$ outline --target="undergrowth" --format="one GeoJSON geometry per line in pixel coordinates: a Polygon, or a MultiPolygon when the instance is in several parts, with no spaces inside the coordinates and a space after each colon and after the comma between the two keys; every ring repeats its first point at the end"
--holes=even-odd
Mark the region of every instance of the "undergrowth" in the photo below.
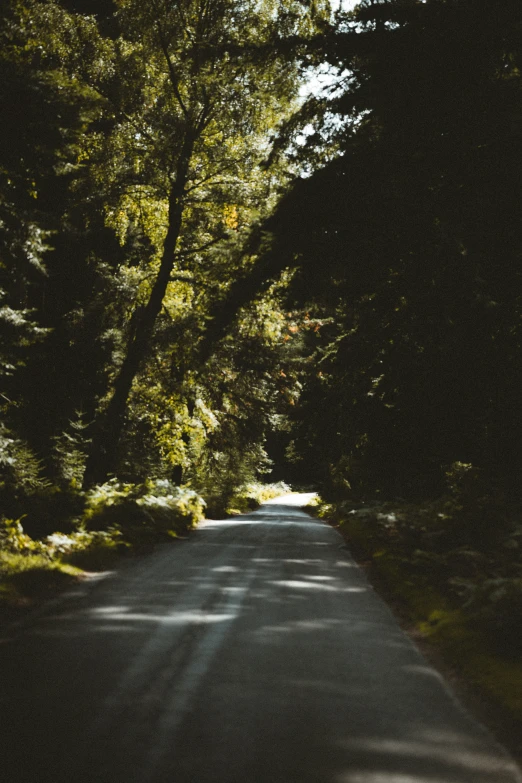
{"type": "Polygon", "coordinates": [[[260,482],[250,481],[240,486],[233,491],[227,499],[225,504],[219,499],[210,497],[208,500],[208,516],[215,518],[248,512],[256,509],[263,503],[273,498],[292,492],[291,487],[282,481],[270,484],[264,484],[260,482]]]}
{"type": "MultiPolygon", "coordinates": [[[[204,517],[206,504],[202,497],[189,488],[176,486],[167,480],[148,480],[140,484],[126,483],[114,479],[85,492],[69,490],[62,492],[55,488],[37,488],[37,492],[26,498],[25,507],[29,511],[18,519],[0,518],[0,606],[12,606],[29,599],[48,596],[78,580],[84,572],[111,570],[122,555],[147,551],[156,544],[183,537],[204,517]]],[[[235,491],[223,513],[228,515],[252,510],[267,500],[292,490],[283,482],[267,485],[250,481],[235,491]]]]}
{"type": "Polygon", "coordinates": [[[26,555],[0,551],[0,600],[9,603],[16,602],[24,597],[29,598],[52,595],[57,591],[66,588],[76,582],[82,573],[81,569],[60,561],[51,559],[41,554],[26,555]]]}
{"type": "Polygon", "coordinates": [[[170,541],[183,535],[203,518],[205,504],[202,498],[190,489],[176,486],[165,480],[150,480],[138,485],[111,480],[84,493],[76,492],[76,503],[52,505],[53,498],[60,491],[54,490],[49,497],[50,508],[75,509],[80,512],[75,516],[57,514],[52,525],[49,509],[43,502],[44,493],[40,490],[37,499],[28,498],[26,505],[31,511],[29,528],[32,534],[27,533],[24,515],[17,519],[0,518],[0,605],[12,606],[29,599],[47,596],[62,589],[78,579],[86,571],[104,571],[113,567],[122,554],[146,551],[159,542],[170,541]],[[42,522],[40,527],[34,510],[43,507],[42,522]]]}

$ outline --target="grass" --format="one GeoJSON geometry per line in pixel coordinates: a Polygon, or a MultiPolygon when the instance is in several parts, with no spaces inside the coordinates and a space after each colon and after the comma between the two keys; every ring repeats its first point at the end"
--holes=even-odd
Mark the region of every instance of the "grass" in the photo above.
{"type": "Polygon", "coordinates": [[[81,569],[70,564],[64,563],[59,560],[52,560],[41,554],[25,554],[0,551],[0,604],[13,605],[24,599],[29,599],[37,597],[47,597],[76,583],[83,573],[81,569]]]}
{"type": "Polygon", "coordinates": [[[126,548],[115,545],[106,545],[103,544],[90,547],[83,550],[78,550],[62,556],[62,562],[85,572],[99,572],[111,570],[128,550],[126,548]]]}

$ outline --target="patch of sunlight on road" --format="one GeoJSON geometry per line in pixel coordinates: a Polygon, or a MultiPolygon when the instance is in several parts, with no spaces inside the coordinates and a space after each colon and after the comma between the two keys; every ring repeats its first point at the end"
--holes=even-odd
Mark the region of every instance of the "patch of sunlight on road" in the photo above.
{"type": "Polygon", "coordinates": [[[88,614],[111,620],[138,621],[159,623],[176,625],[193,624],[204,624],[221,622],[233,619],[236,616],[228,613],[222,614],[215,613],[182,611],[163,615],[148,613],[139,613],[128,611],[127,609],[118,607],[105,607],[91,610],[88,614]]]}
{"type": "Polygon", "coordinates": [[[234,517],[227,520],[204,520],[198,524],[198,529],[204,529],[202,530],[213,528],[225,529],[226,528],[234,528],[240,526],[250,526],[266,524],[265,520],[261,519],[243,519],[240,517],[234,517]]]}
{"type": "Polygon", "coordinates": [[[337,587],[332,585],[314,582],[299,580],[275,580],[270,583],[279,586],[297,589],[303,589],[320,591],[342,593],[358,593],[367,592],[367,587],[337,587]]]}
{"type": "Polygon", "coordinates": [[[90,614],[103,615],[113,615],[118,613],[122,613],[127,611],[127,607],[123,606],[103,606],[101,607],[96,607],[90,610],[90,614]]]}
{"type": "Polygon", "coordinates": [[[338,783],[452,783],[447,777],[442,778],[440,777],[434,778],[431,773],[429,777],[419,777],[417,774],[413,775],[406,775],[402,773],[397,773],[389,772],[379,773],[371,770],[366,772],[350,773],[347,775],[338,776],[336,779],[338,783]]]}
{"type": "Polygon", "coordinates": [[[342,626],[342,621],[321,618],[314,620],[290,621],[283,624],[275,625],[265,625],[255,631],[253,635],[261,637],[268,633],[285,634],[308,632],[325,631],[342,626]]]}
{"type": "MultiPolygon", "coordinates": [[[[432,763],[438,761],[445,764],[450,764],[453,770],[473,771],[473,773],[497,773],[499,769],[498,755],[479,750],[476,746],[470,746],[468,736],[455,732],[426,731],[421,732],[416,728],[414,737],[402,739],[371,738],[351,740],[341,743],[345,749],[359,752],[363,749],[374,753],[376,758],[380,756],[384,759],[399,758],[426,759],[432,763]]],[[[393,772],[378,772],[372,770],[367,772],[362,771],[338,777],[339,783],[410,783],[451,783],[451,772],[445,770],[434,774],[417,773],[415,777],[393,772]]]]}
{"type": "MultiPolygon", "coordinates": [[[[319,566],[324,562],[322,559],[316,558],[301,559],[291,558],[285,558],[283,562],[290,564],[308,565],[319,566]]],[[[275,561],[274,558],[268,558],[256,557],[258,558],[253,558],[253,562],[272,565],[275,561]]]]}
{"type": "Polygon", "coordinates": [[[298,507],[302,507],[308,505],[318,495],[314,492],[310,492],[308,493],[293,493],[276,497],[266,501],[262,505],[281,505],[298,507]]]}
{"type": "Polygon", "coordinates": [[[444,684],[444,679],[440,673],[434,669],[428,666],[414,665],[409,664],[402,667],[402,671],[410,672],[414,674],[419,674],[430,678],[435,679],[444,684]]]}

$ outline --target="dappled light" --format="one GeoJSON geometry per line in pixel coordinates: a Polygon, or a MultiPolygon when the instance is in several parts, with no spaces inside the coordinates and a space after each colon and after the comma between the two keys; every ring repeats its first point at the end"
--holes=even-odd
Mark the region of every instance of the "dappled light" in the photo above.
{"type": "Polygon", "coordinates": [[[148,558],[64,605],[27,631],[31,646],[30,669],[24,646],[13,642],[19,676],[34,687],[30,702],[11,682],[7,695],[16,696],[20,720],[31,713],[40,718],[29,722],[39,757],[43,754],[53,783],[69,780],[110,783],[216,782],[298,783],[404,783],[513,783],[516,779],[499,750],[452,700],[440,677],[424,662],[341,546],[339,534],[294,507],[278,503],[237,519],[205,522],[191,539],[174,549],[162,547],[148,558]],[[48,667],[54,658],[57,670],[48,667]]]}
{"type": "Polygon", "coordinates": [[[459,704],[444,680],[421,656],[414,641],[458,684],[498,739],[518,755],[522,728],[522,270],[522,3],[518,0],[74,0],[3,0],[0,7],[0,616],[8,625],[0,640],[0,776],[7,783],[522,783],[522,777],[504,749],[459,704]]]}

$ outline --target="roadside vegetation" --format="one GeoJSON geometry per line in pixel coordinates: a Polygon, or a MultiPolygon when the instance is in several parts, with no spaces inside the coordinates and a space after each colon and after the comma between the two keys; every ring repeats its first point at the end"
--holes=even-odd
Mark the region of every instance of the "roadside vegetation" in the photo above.
{"type": "Polygon", "coordinates": [[[465,697],[473,699],[473,707],[498,736],[520,757],[519,739],[522,727],[522,642],[520,631],[522,620],[522,528],[520,508],[508,508],[490,496],[482,494],[479,477],[469,465],[455,464],[448,476],[448,491],[434,500],[419,502],[401,500],[356,502],[348,499],[331,503],[320,500],[309,510],[336,526],[353,554],[366,570],[370,580],[401,617],[407,629],[442,666],[454,676],[457,687],[466,686],[465,697]]]}
{"type": "MultiPolygon", "coordinates": [[[[0,608],[16,609],[29,606],[39,599],[51,597],[82,579],[87,572],[99,572],[117,568],[121,558],[145,553],[158,544],[185,538],[208,513],[204,499],[191,489],[175,486],[165,480],[149,481],[137,486],[112,480],[85,493],[75,494],[75,503],[81,503],[81,510],[76,517],[66,517],[61,520],[54,519],[54,532],[39,538],[32,537],[25,532],[22,519],[14,520],[4,518],[0,519],[0,608]]],[[[225,516],[251,511],[267,500],[291,492],[290,487],[283,482],[264,484],[253,481],[235,489],[227,508],[222,510],[225,516]]],[[[48,520],[46,524],[53,528],[53,523],[48,520]]],[[[47,503],[52,505],[52,499],[47,497],[47,503]]]]}
{"type": "MultiPolygon", "coordinates": [[[[49,596],[81,578],[85,571],[103,571],[115,567],[121,555],[146,551],[159,542],[176,539],[191,529],[203,518],[204,500],[193,491],[173,486],[167,481],[148,482],[141,485],[126,484],[113,480],[83,493],[75,493],[74,502],[81,507],[76,517],[45,519],[46,526],[55,531],[39,537],[29,535],[24,529],[24,518],[13,520],[3,518],[0,523],[0,602],[8,606],[25,603],[30,599],[49,596]]],[[[35,532],[43,527],[33,517],[32,528],[35,532]]],[[[53,495],[47,498],[48,505],[53,507],[53,495]]],[[[54,493],[54,506],[56,510],[56,493],[54,493]]],[[[41,504],[46,496],[38,498],[41,504]]]]}

